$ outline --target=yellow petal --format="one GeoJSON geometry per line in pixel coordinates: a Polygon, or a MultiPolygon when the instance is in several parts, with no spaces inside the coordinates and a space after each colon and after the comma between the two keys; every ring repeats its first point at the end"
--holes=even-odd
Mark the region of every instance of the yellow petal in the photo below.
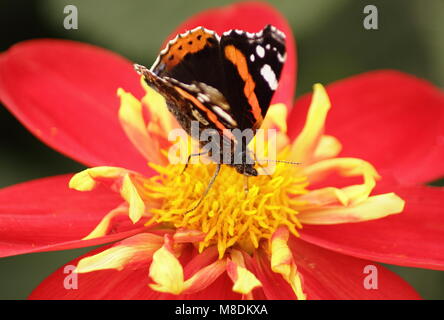
{"type": "Polygon", "coordinates": [[[366,200],[356,205],[350,206],[348,207],[336,206],[321,208],[300,212],[298,218],[303,224],[328,225],[359,222],[373,220],[382,218],[392,214],[396,214],[403,211],[405,203],[400,197],[393,193],[388,193],[370,197],[366,200]]]}
{"type": "Polygon", "coordinates": [[[94,229],[92,232],[82,239],[83,240],[88,240],[101,237],[106,235],[109,228],[111,222],[116,216],[129,213],[128,212],[128,208],[124,207],[119,207],[112,210],[107,214],[105,216],[100,222],[94,229]]]}
{"type": "Polygon", "coordinates": [[[193,293],[198,292],[206,288],[216,280],[226,269],[226,259],[221,259],[223,260],[218,260],[207,266],[201,269],[197,272],[184,283],[184,289],[185,289],[183,293],[189,294],[193,293]]]}
{"type": "Polygon", "coordinates": [[[261,283],[254,274],[245,268],[235,265],[235,275],[232,279],[234,283],[232,290],[235,292],[246,295],[250,294],[252,290],[263,285],[261,283]]]}
{"type": "Polygon", "coordinates": [[[340,152],[342,150],[342,146],[338,139],[332,136],[328,135],[322,135],[318,144],[314,152],[313,161],[318,161],[322,160],[336,157],[340,152]]]}
{"type": "Polygon", "coordinates": [[[145,212],[145,205],[139,194],[130,177],[127,173],[123,179],[123,184],[121,189],[121,193],[122,197],[126,200],[129,206],[129,217],[132,221],[134,223],[138,222],[145,212]]]}
{"type": "Polygon", "coordinates": [[[115,269],[120,271],[130,264],[146,261],[152,258],[154,252],[160,248],[163,242],[163,238],[154,234],[142,233],[122,241],[110,248],[98,254],[81,259],[78,264],[76,270],[77,273],[86,273],[99,270],[110,269],[115,269]]]}
{"type": "Polygon", "coordinates": [[[331,106],[329,98],[324,87],[320,84],[314,84],[314,91],[311,104],[309,108],[304,128],[292,145],[290,155],[290,160],[304,163],[306,164],[311,162],[314,156],[321,137],[324,131],[324,127],[327,114],[331,106]]]}
{"type": "Polygon", "coordinates": [[[293,290],[296,296],[300,300],[305,300],[306,296],[303,291],[302,286],[302,282],[301,278],[299,274],[290,249],[287,243],[289,238],[289,234],[288,229],[284,227],[279,227],[275,232],[272,237],[271,244],[271,267],[274,272],[281,274],[284,279],[289,283],[293,290]]]}
{"type": "Polygon", "coordinates": [[[289,146],[290,140],[286,133],[278,132],[276,138],[276,148],[277,152],[279,152],[289,146]]]}
{"type": "Polygon", "coordinates": [[[89,191],[95,188],[97,184],[96,179],[98,178],[111,179],[119,177],[122,173],[127,170],[116,167],[101,166],[103,167],[96,167],[87,169],[80,172],[74,175],[71,179],[69,183],[69,188],[79,191],[89,191]]]}
{"type": "Polygon", "coordinates": [[[146,92],[146,95],[142,99],[143,104],[148,110],[150,114],[150,126],[149,124],[150,131],[154,132],[166,138],[171,130],[179,126],[169,111],[165,100],[163,96],[149,86],[147,84],[141,76],[141,82],[142,86],[146,92]]]}
{"type": "MultiPolygon", "coordinates": [[[[376,172],[372,166],[363,162],[356,162],[359,166],[360,170],[356,170],[354,166],[348,167],[344,167],[338,170],[345,175],[362,175],[364,180],[363,184],[353,185],[341,188],[329,187],[324,188],[311,191],[294,199],[305,202],[300,207],[296,208],[298,211],[302,211],[312,209],[319,207],[335,205],[341,205],[346,206],[355,205],[366,200],[369,196],[376,185],[376,178],[378,177],[376,172]]],[[[344,162],[350,162],[346,158],[344,162]]],[[[329,163],[333,163],[337,161],[335,160],[329,163]]],[[[351,163],[355,163],[352,160],[351,163]]]]}
{"type": "Polygon", "coordinates": [[[69,188],[79,191],[89,191],[93,190],[96,186],[97,185],[96,181],[92,178],[91,177],[88,172],[88,169],[85,170],[80,172],[76,174],[70,179],[69,184],[69,188]]]}
{"type": "MultiPolygon", "coordinates": [[[[129,218],[135,223],[140,220],[140,219],[145,212],[145,205],[136,188],[131,179],[130,174],[137,175],[125,169],[114,167],[96,167],[94,168],[87,169],[73,176],[69,184],[70,187],[79,191],[88,191],[92,189],[96,186],[99,179],[106,179],[115,180],[114,184],[120,187],[120,194],[125,199],[129,206],[129,218]]],[[[102,225],[97,226],[97,232],[93,231],[96,234],[102,234],[104,229],[109,223],[105,217],[102,225]]]]}
{"type": "Polygon", "coordinates": [[[346,195],[349,200],[350,200],[351,204],[357,204],[366,200],[369,196],[376,185],[376,181],[371,168],[367,166],[363,168],[363,173],[364,183],[359,185],[353,185],[342,188],[342,190],[346,195]]]}
{"type": "Polygon", "coordinates": [[[257,130],[254,137],[249,143],[248,148],[261,160],[267,159],[268,160],[276,160],[276,154],[270,154],[271,149],[274,153],[278,152],[288,145],[289,139],[286,133],[287,131],[287,115],[288,111],[286,105],[281,103],[280,103],[269,106],[266,117],[261,125],[260,129],[257,130]],[[269,131],[271,130],[276,130],[273,132],[269,131]]]}
{"type": "Polygon", "coordinates": [[[226,260],[218,260],[202,268],[195,273],[188,279],[184,282],[184,273],[183,268],[179,261],[174,254],[169,243],[168,242],[153,254],[153,261],[150,268],[150,276],[155,283],[150,285],[151,289],[161,292],[176,294],[191,294],[203,290],[211,284],[225,271],[226,265],[226,260]]]}
{"type": "Polygon", "coordinates": [[[163,163],[163,159],[159,151],[159,141],[150,135],[147,130],[142,111],[142,103],[131,94],[124,91],[123,89],[119,88],[117,93],[121,101],[119,111],[119,119],[124,130],[130,140],[142,155],[149,161],[157,163],[163,163]]]}
{"type": "Polygon", "coordinates": [[[329,187],[317,189],[295,198],[299,202],[301,202],[300,207],[302,208],[297,211],[307,210],[314,207],[320,207],[335,204],[340,204],[344,206],[348,205],[350,200],[347,195],[339,188],[329,187]]]}
{"type": "Polygon", "coordinates": [[[190,243],[202,241],[205,237],[206,234],[200,231],[196,230],[189,230],[185,229],[181,228],[183,229],[179,229],[173,234],[173,239],[175,243],[190,243]]]}
{"type": "Polygon", "coordinates": [[[167,246],[164,245],[154,253],[152,263],[150,267],[149,274],[155,283],[150,285],[151,289],[161,292],[176,294],[180,294],[185,288],[183,269],[179,261],[167,246]]]}
{"type": "Polygon", "coordinates": [[[262,286],[261,282],[257,279],[255,275],[246,268],[241,252],[237,250],[231,250],[230,254],[232,259],[228,261],[227,266],[227,272],[229,276],[234,283],[232,290],[238,293],[249,296],[254,288],[262,286]]]}
{"type": "Polygon", "coordinates": [[[289,235],[288,230],[283,227],[279,227],[273,235],[271,243],[271,250],[272,254],[271,259],[271,266],[273,271],[278,272],[280,269],[279,273],[283,274],[287,274],[291,263],[293,258],[290,250],[287,244],[289,235]]]}
{"type": "Polygon", "coordinates": [[[311,184],[313,184],[321,181],[331,174],[335,172],[345,177],[352,177],[362,175],[363,177],[365,172],[377,179],[381,178],[374,167],[369,163],[361,159],[353,158],[334,158],[332,159],[322,160],[303,168],[304,172],[311,184]]]}
{"type": "MultiPolygon", "coordinates": [[[[136,142],[132,140],[148,141],[145,122],[143,118],[142,111],[142,103],[137,99],[130,93],[124,91],[123,89],[119,88],[117,93],[121,101],[119,111],[119,118],[124,128],[130,139],[134,142],[136,142]]],[[[140,149],[139,151],[143,154],[147,153],[148,145],[135,145],[140,149]]]]}
{"type": "Polygon", "coordinates": [[[266,130],[267,129],[276,128],[285,133],[287,132],[287,115],[288,111],[286,105],[282,103],[277,103],[279,104],[274,104],[270,106],[267,112],[267,114],[262,124],[261,123],[261,128],[266,130]]]}

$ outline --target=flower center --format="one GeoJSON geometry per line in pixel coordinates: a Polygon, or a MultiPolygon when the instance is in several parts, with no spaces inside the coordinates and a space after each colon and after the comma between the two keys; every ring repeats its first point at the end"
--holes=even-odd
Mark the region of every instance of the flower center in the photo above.
{"type": "Polygon", "coordinates": [[[308,182],[299,167],[283,163],[277,163],[273,175],[262,175],[248,178],[248,191],[246,187],[246,179],[232,168],[224,165],[206,197],[198,207],[190,211],[201,199],[216,168],[216,164],[190,164],[184,173],[182,165],[172,165],[162,166],[150,164],[159,174],[147,180],[144,184],[144,196],[154,202],[158,203],[158,207],[150,209],[153,216],[147,224],[156,222],[174,227],[200,231],[206,234],[205,238],[198,243],[198,248],[201,253],[205,248],[213,245],[217,246],[220,258],[222,258],[226,250],[231,247],[237,246],[246,251],[251,252],[258,247],[261,240],[269,240],[278,227],[283,225],[287,226],[291,233],[298,237],[297,229],[302,227],[297,217],[299,211],[293,210],[300,202],[292,198],[296,195],[306,194],[308,182]]]}

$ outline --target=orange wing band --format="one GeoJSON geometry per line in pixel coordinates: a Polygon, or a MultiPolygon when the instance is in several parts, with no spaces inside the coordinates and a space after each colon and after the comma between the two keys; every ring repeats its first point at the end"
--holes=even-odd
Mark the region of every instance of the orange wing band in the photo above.
{"type": "Polygon", "coordinates": [[[255,127],[259,127],[263,120],[262,113],[259,103],[254,91],[255,87],[255,83],[251,75],[248,70],[248,67],[246,59],[242,52],[232,45],[228,45],[225,49],[225,55],[229,61],[231,61],[235,66],[240,76],[245,82],[244,89],[244,93],[247,98],[250,105],[252,109],[253,115],[256,120],[255,127]]]}

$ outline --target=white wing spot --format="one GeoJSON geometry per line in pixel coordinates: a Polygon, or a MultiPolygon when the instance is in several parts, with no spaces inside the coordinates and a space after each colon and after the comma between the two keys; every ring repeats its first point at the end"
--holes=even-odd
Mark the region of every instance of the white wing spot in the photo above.
{"type": "Polygon", "coordinates": [[[198,93],[198,100],[202,102],[210,102],[210,99],[206,94],[198,93]]]}
{"type": "Polygon", "coordinates": [[[273,91],[277,89],[278,85],[278,81],[277,80],[276,75],[270,66],[271,65],[266,64],[260,69],[261,74],[268,84],[269,86],[273,91]]]}
{"type": "Polygon", "coordinates": [[[219,106],[213,105],[212,108],[214,112],[215,112],[221,117],[233,126],[237,126],[237,124],[235,120],[227,113],[220,108],[219,106]]]}
{"type": "Polygon", "coordinates": [[[269,44],[268,45],[267,43],[266,48],[268,51],[271,47],[271,45],[269,44]]]}
{"type": "Polygon", "coordinates": [[[262,46],[258,45],[257,47],[256,45],[256,52],[259,57],[262,58],[265,56],[265,50],[262,46]]]}
{"type": "Polygon", "coordinates": [[[251,54],[250,57],[250,61],[253,62],[255,61],[255,58],[254,54],[251,54]]]}

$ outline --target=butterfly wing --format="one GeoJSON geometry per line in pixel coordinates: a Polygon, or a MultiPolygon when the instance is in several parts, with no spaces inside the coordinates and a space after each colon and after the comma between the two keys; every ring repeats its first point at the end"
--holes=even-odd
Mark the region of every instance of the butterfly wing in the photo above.
{"type": "Polygon", "coordinates": [[[224,92],[226,83],[224,75],[222,59],[220,48],[220,37],[213,31],[200,27],[194,29],[178,35],[168,43],[166,47],[162,50],[150,70],[160,77],[165,77],[172,78],[182,83],[190,85],[194,83],[204,83],[215,88],[220,92],[224,92]]]}
{"type": "Polygon", "coordinates": [[[147,83],[163,95],[167,101],[171,99],[171,92],[162,87],[167,83],[174,91],[174,96],[178,94],[184,102],[180,110],[174,106],[174,101],[169,103],[170,109],[184,128],[188,128],[190,124],[184,124],[183,113],[189,114],[188,121],[199,120],[200,129],[214,128],[222,134],[223,130],[238,128],[237,123],[230,112],[230,106],[224,95],[228,84],[223,66],[222,56],[219,42],[220,38],[214,31],[199,27],[177,36],[167,44],[151,68],[148,76],[145,76],[147,83]],[[183,110],[185,105],[187,110],[183,110]]]}
{"type": "Polygon", "coordinates": [[[250,33],[239,30],[231,30],[224,33],[220,41],[221,50],[224,57],[224,68],[228,83],[235,84],[228,87],[224,93],[231,107],[234,119],[239,123],[239,128],[243,130],[249,128],[255,129],[259,128],[268,110],[273,95],[277,88],[282,69],[286,58],[285,35],[273,26],[267,25],[264,29],[256,33],[250,33]]]}
{"type": "Polygon", "coordinates": [[[215,32],[199,27],[177,36],[161,52],[150,70],[146,70],[138,73],[143,73],[148,84],[154,88],[165,97],[171,111],[185,129],[189,132],[190,122],[194,120],[200,121],[201,129],[209,128],[216,129],[221,133],[226,129],[255,129],[259,128],[267,112],[272,97],[276,89],[285,59],[285,41],[283,33],[269,25],[257,33],[249,33],[238,30],[229,30],[220,38],[215,32]]]}

